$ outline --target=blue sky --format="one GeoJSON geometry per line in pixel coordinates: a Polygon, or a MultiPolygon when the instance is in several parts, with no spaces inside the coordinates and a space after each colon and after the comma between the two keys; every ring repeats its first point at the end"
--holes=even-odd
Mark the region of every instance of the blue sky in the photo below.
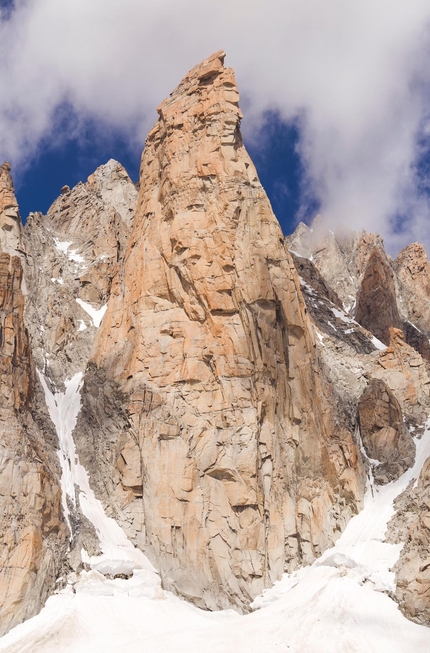
{"type": "Polygon", "coordinates": [[[9,13],[10,13],[14,6],[14,0],[0,0],[0,8],[3,10],[5,18],[9,17],[9,13]]]}
{"type": "MultiPolygon", "coordinates": [[[[143,144],[131,144],[126,134],[120,130],[113,130],[108,126],[98,124],[90,119],[85,126],[80,126],[79,133],[75,138],[60,138],[58,143],[53,142],[52,136],[41,142],[34,157],[22,167],[18,166],[17,172],[12,170],[16,193],[23,222],[31,211],[40,211],[45,214],[49,207],[58,196],[63,185],[72,187],[80,181],[85,182],[89,175],[99,166],[113,158],[122,163],[129,173],[134,182],[138,181],[140,158],[143,144]]],[[[67,129],[66,123],[62,128],[67,129]]]]}
{"type": "MultiPolygon", "coordinates": [[[[125,134],[118,130],[113,131],[96,124],[92,121],[88,121],[85,128],[81,126],[78,137],[70,140],[61,139],[57,147],[50,142],[41,143],[37,154],[30,164],[14,175],[16,192],[24,222],[30,211],[40,211],[44,213],[59,194],[62,186],[66,184],[72,187],[80,181],[84,181],[97,167],[111,158],[118,159],[126,168],[134,182],[138,179],[142,144],[131,143],[125,134]]],[[[260,179],[268,195],[275,213],[282,226],[284,233],[289,234],[295,227],[297,214],[301,205],[301,193],[302,167],[296,148],[298,141],[298,132],[296,127],[286,125],[276,113],[268,113],[256,139],[250,137],[247,148],[257,168],[260,179]]],[[[64,124],[58,128],[62,133],[68,126],[64,124]]],[[[313,216],[312,206],[307,217],[313,216]]]]}
{"type": "Polygon", "coordinates": [[[430,146],[430,4],[428,0],[277,0],[109,0],[15,0],[12,12],[10,0],[0,0],[0,159],[12,162],[23,216],[30,210],[45,210],[64,183],[71,185],[83,179],[111,156],[121,161],[135,178],[144,138],[156,118],[155,109],[187,72],[208,55],[224,47],[227,65],[234,68],[241,97],[243,137],[285,233],[290,231],[297,216],[308,218],[319,208],[329,228],[364,229],[382,234],[391,253],[417,239],[430,248],[430,205],[427,176],[430,146]]]}

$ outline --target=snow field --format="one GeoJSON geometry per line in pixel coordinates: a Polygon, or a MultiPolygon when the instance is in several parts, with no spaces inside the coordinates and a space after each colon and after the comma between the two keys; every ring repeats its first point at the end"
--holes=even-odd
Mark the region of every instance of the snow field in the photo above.
{"type": "Polygon", "coordinates": [[[62,472],[61,482],[64,512],[70,530],[69,510],[67,502],[67,496],[76,508],[76,486],[79,490],[79,504],[82,512],[94,526],[99,539],[102,555],[90,557],[83,549],[82,559],[94,569],[106,574],[130,574],[136,569],[142,569],[153,575],[159,586],[159,578],[154,568],[141,551],[133,546],[115,520],[106,516],[101,502],[97,500],[90,486],[88,473],[79,462],[72,433],[75,427],[81,406],[80,391],[82,383],[82,373],[77,374],[65,383],[66,389],[65,393],[58,392],[54,394],[48,387],[43,375],[38,372],[43,387],[50,416],[56,428],[60,445],[59,456],[62,472]]]}
{"type": "Polygon", "coordinates": [[[76,298],[76,301],[81,307],[91,318],[95,327],[98,328],[100,325],[105,313],[107,309],[107,304],[103,306],[99,309],[95,309],[92,305],[84,301],[79,298],[76,298]]]}
{"type": "MultiPolygon", "coordinates": [[[[162,590],[151,566],[135,570],[131,579],[108,580],[99,570],[107,570],[94,559],[90,560],[92,570],[71,578],[65,590],[49,598],[40,614],[17,627],[0,640],[0,653],[204,653],[430,653],[430,629],[406,620],[387,593],[394,588],[394,576],[390,569],[397,559],[402,546],[385,543],[384,538],[388,522],[394,513],[394,499],[418,476],[425,461],[430,454],[430,424],[420,440],[416,439],[417,451],[415,465],[399,479],[383,487],[375,487],[370,477],[362,512],[352,519],[334,547],[327,551],[312,565],[284,577],[253,602],[254,612],[243,617],[230,610],[216,613],[205,612],[162,590]]],[[[79,485],[83,511],[93,522],[99,535],[105,560],[122,557],[127,564],[134,562],[133,547],[119,527],[105,515],[89,486],[88,474],[76,459],[72,433],[79,412],[81,375],[77,375],[66,384],[66,393],[52,394],[44,384],[48,407],[59,434],[63,472],[63,493],[71,491],[72,483],[79,485]]]]}

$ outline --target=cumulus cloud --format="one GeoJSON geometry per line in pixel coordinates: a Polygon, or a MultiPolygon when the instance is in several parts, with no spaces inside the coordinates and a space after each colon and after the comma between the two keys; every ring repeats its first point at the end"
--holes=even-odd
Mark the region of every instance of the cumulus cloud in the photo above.
{"type": "Polygon", "coordinates": [[[427,151],[430,138],[430,69],[428,65],[430,8],[427,0],[210,0],[15,0],[15,10],[0,22],[0,158],[10,158],[19,167],[30,160],[42,138],[60,138],[52,123],[58,107],[67,103],[79,116],[96,118],[107,125],[128,130],[132,139],[142,141],[156,117],[155,107],[174,88],[188,69],[220,47],[227,51],[227,63],[235,68],[245,110],[244,128],[249,136],[257,131],[265,111],[277,111],[283,119],[300,125],[300,152],[306,176],[304,190],[319,198],[325,218],[331,223],[381,232],[392,249],[419,238],[430,246],[430,217],[427,183],[418,164],[427,151]]]}

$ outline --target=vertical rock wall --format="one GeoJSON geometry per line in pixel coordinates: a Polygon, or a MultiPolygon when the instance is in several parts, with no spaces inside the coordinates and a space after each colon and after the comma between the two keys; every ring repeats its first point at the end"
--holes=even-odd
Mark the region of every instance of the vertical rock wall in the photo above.
{"type": "Polygon", "coordinates": [[[240,609],[284,572],[315,559],[335,538],[361,503],[363,480],[352,435],[335,421],[329,390],[320,375],[299,282],[279,226],[241,140],[239,97],[232,69],[223,67],[224,53],[217,53],[192,70],[158,110],[159,120],[149,135],[142,159],[138,206],[122,271],[114,281],[107,312],[95,340],[91,364],[87,370],[77,438],[80,455],[114,514],[149,553],[162,573],[165,584],[204,607],[214,608],[235,605],[240,609]],[[144,504],[144,529],[133,517],[135,504],[144,504]]]}
{"type": "MultiPolygon", "coordinates": [[[[58,470],[52,428],[42,430],[39,421],[44,413],[43,402],[39,411],[35,413],[35,404],[41,400],[40,389],[36,384],[28,335],[24,322],[24,296],[22,290],[23,272],[20,257],[1,252],[0,260],[0,481],[0,634],[39,611],[53,588],[61,566],[67,542],[67,530],[62,520],[60,489],[56,481],[58,470]]],[[[11,209],[17,207],[8,165],[0,168],[0,182],[5,185],[0,189],[0,225],[10,225],[11,209]]],[[[13,222],[11,230],[5,229],[9,237],[15,227],[13,222]]],[[[21,241],[19,232],[16,242],[21,241]]]]}
{"type": "Polygon", "coordinates": [[[21,249],[21,223],[18,205],[15,196],[13,183],[10,171],[11,171],[10,164],[7,162],[0,166],[0,246],[2,251],[14,255],[21,249]]]}
{"type": "MultiPolygon", "coordinates": [[[[122,166],[112,160],[70,191],[66,186],[46,215],[31,214],[23,235],[8,163],[0,168],[0,634],[39,611],[63,570],[82,568],[80,548],[95,538],[77,509],[73,514],[71,547],[61,508],[56,438],[35,373],[34,359],[50,387],[61,390],[64,380],[86,369],[82,409],[74,436],[81,461],[90,473],[90,483],[105,507],[160,569],[165,586],[208,609],[232,606],[245,611],[250,601],[284,572],[311,562],[336,539],[348,520],[361,506],[365,476],[354,430],[359,422],[373,475],[381,484],[399,476],[413,461],[415,446],[406,426],[419,427],[429,412],[429,390],[428,361],[428,262],[422,246],[410,245],[394,262],[385,254],[381,238],[370,233],[333,235],[316,219],[312,230],[301,224],[289,241],[293,250],[308,258],[290,257],[278,224],[241,140],[239,98],[233,72],[223,66],[224,54],[220,51],[192,70],[159,109],[159,119],[149,135],[142,159],[140,192],[134,221],[137,191],[122,166]],[[360,322],[389,346],[385,348],[342,310],[342,303],[360,322]],[[295,268],[302,277],[306,307],[295,268]]],[[[401,498],[391,538],[407,542],[397,566],[397,596],[406,615],[428,623],[428,464],[418,483],[401,498]]]]}
{"type": "Polygon", "coordinates": [[[394,275],[385,255],[376,246],[370,254],[360,285],[357,297],[357,306],[355,316],[356,321],[366,328],[385,344],[389,344],[390,339],[389,328],[401,329],[402,323],[398,309],[394,275]]]}
{"type": "MultiPolygon", "coordinates": [[[[311,316],[320,334],[318,348],[341,405],[345,406],[346,416],[357,415],[369,471],[377,483],[386,483],[398,477],[414,463],[416,444],[410,435],[420,437],[428,420],[430,408],[430,384],[428,362],[430,358],[430,289],[429,280],[430,267],[424,247],[416,242],[403,249],[393,262],[385,252],[380,237],[373,234],[353,234],[348,243],[327,230],[321,235],[322,222],[317,219],[311,229],[301,224],[287,240],[292,250],[308,258],[293,257],[304,283],[304,293],[311,316]],[[364,338],[356,339],[363,327],[339,310],[332,288],[339,289],[342,285],[341,299],[358,321],[388,346],[372,342],[380,351],[372,353],[363,347],[364,338]],[[317,280],[312,267],[314,262],[324,281],[317,280]],[[333,319],[334,313],[343,324],[333,319]]],[[[385,536],[388,541],[402,545],[399,558],[393,570],[396,574],[396,596],[403,614],[419,623],[430,624],[430,516],[430,464],[427,460],[416,483],[410,485],[395,502],[396,511],[385,536]]]]}
{"type": "Polygon", "coordinates": [[[112,160],[98,168],[85,183],[79,183],[70,190],[67,186],[45,214],[31,213],[23,230],[27,292],[26,303],[26,323],[30,333],[33,355],[37,366],[58,389],[62,389],[64,381],[85,368],[98,322],[94,323],[93,313],[102,310],[109,298],[112,279],[115,275],[118,263],[124,254],[136,205],[137,192],[125,169],[116,161],[112,160]]]}

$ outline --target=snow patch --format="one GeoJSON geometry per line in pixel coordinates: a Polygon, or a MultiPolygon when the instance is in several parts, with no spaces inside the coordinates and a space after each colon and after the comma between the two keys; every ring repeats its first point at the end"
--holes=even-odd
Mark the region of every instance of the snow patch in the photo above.
{"type": "MultiPolygon", "coordinates": [[[[331,310],[335,316],[342,320],[344,323],[351,324],[358,326],[360,326],[356,321],[348,316],[343,312],[334,307],[331,307],[331,310]]],[[[372,336],[371,341],[375,348],[382,351],[388,348],[385,345],[378,339],[374,336],[372,336]]],[[[349,329],[343,333],[352,333],[355,329],[349,329]]]]}
{"type": "Polygon", "coordinates": [[[79,298],[76,298],[76,302],[89,314],[92,319],[94,325],[97,329],[100,325],[102,320],[107,309],[107,304],[103,306],[99,309],[95,309],[92,305],[84,301],[79,298]]]}
{"type": "Polygon", "coordinates": [[[84,263],[85,259],[81,255],[77,253],[77,250],[72,250],[68,251],[71,245],[72,245],[72,241],[60,241],[56,238],[54,238],[54,241],[56,249],[61,252],[68,255],[69,260],[78,263],[84,263]]]}
{"type": "MultiPolygon", "coordinates": [[[[351,519],[335,546],[325,552],[313,565],[286,576],[253,602],[253,607],[262,607],[290,590],[293,582],[306,576],[312,577],[318,567],[328,564],[332,567],[345,566],[345,560],[349,561],[346,566],[354,569],[361,579],[361,584],[365,581],[371,582],[373,589],[380,592],[395,591],[395,576],[391,569],[398,559],[403,544],[391,544],[384,541],[388,523],[395,513],[394,501],[407,487],[411,480],[418,479],[421,470],[430,453],[430,422],[427,422],[425,433],[421,439],[414,438],[416,445],[416,459],[413,467],[405,472],[399,479],[381,487],[374,484],[372,476],[370,476],[362,510],[358,515],[351,519]]],[[[428,645],[430,645],[430,630],[428,630],[428,645]]]]}
{"type": "Polygon", "coordinates": [[[79,254],[77,254],[77,250],[71,250],[69,253],[68,257],[69,259],[70,260],[77,263],[84,263],[85,261],[85,259],[79,254]]]}
{"type": "Polygon", "coordinates": [[[54,238],[55,246],[57,250],[66,253],[69,247],[72,243],[72,241],[59,241],[58,239],[54,238]]]}
{"type": "Polygon", "coordinates": [[[387,346],[374,336],[371,339],[372,344],[376,347],[376,349],[383,351],[387,349],[387,346]]]}
{"type": "Polygon", "coordinates": [[[51,419],[56,429],[60,448],[58,452],[62,473],[61,479],[62,499],[63,510],[68,527],[71,533],[70,512],[67,498],[69,497],[75,507],[76,506],[75,491],[72,467],[76,454],[73,440],[70,436],[76,424],[81,405],[79,391],[82,380],[82,373],[77,374],[71,379],[65,382],[66,389],[65,393],[52,394],[42,373],[37,369],[38,376],[43,388],[46,402],[51,419]]]}
{"type": "Polygon", "coordinates": [[[302,287],[307,291],[309,295],[314,296],[315,296],[315,291],[303,278],[299,276],[299,279],[302,287]]]}
{"type": "Polygon", "coordinates": [[[87,327],[84,321],[83,320],[79,320],[80,326],[79,324],[78,332],[79,332],[83,331],[87,329],[87,327]]]}
{"type": "Polygon", "coordinates": [[[79,462],[72,434],[75,427],[81,406],[80,391],[82,383],[82,373],[78,373],[71,379],[65,382],[66,389],[65,393],[58,392],[54,394],[49,388],[43,375],[37,371],[42,384],[49,413],[58,434],[60,449],[58,453],[62,471],[61,486],[63,494],[63,510],[70,530],[70,513],[67,498],[76,508],[76,498],[75,487],[79,487],[79,502],[82,512],[94,526],[98,536],[102,553],[98,556],[89,556],[86,551],[82,551],[82,559],[93,569],[105,574],[130,574],[136,569],[142,569],[155,576],[153,580],[158,577],[153,566],[140,550],[134,547],[116,521],[105,514],[102,504],[95,496],[90,486],[88,473],[79,462]]]}
{"type": "Polygon", "coordinates": [[[201,610],[162,590],[156,582],[157,578],[143,570],[135,571],[132,578],[109,580],[95,570],[83,572],[60,593],[49,598],[43,610],[35,617],[16,627],[0,640],[0,653],[113,653],[117,651],[163,653],[216,653],[227,651],[239,653],[370,653],[427,653],[430,649],[430,629],[407,620],[385,591],[393,587],[393,576],[389,569],[397,559],[401,546],[383,542],[388,522],[394,512],[394,500],[419,473],[430,452],[430,424],[420,440],[416,439],[417,451],[414,466],[399,479],[383,487],[375,486],[369,477],[363,511],[351,520],[337,543],[310,567],[305,567],[283,578],[254,601],[255,612],[241,616],[229,610],[212,613],[201,610]]]}
{"type": "Polygon", "coordinates": [[[322,346],[326,346],[324,344],[324,336],[316,329],[315,328],[315,333],[318,339],[322,346]]]}
{"type": "Polygon", "coordinates": [[[306,257],[302,254],[301,254],[294,250],[290,248],[289,247],[289,252],[293,254],[298,257],[304,258],[308,258],[306,257]]]}
{"type": "Polygon", "coordinates": [[[420,333],[422,333],[422,331],[413,323],[409,320],[406,320],[410,325],[420,333]]]}
{"type": "Polygon", "coordinates": [[[354,320],[348,316],[347,316],[345,312],[338,309],[333,306],[332,305],[331,310],[335,316],[336,317],[340,319],[345,323],[358,325],[358,323],[354,320]]]}

